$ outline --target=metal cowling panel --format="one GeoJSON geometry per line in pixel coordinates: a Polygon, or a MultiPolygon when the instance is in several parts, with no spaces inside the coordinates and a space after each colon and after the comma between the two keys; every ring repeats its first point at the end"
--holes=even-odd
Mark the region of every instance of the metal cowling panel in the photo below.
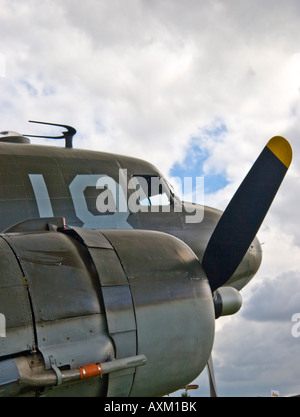
{"type": "MultiPolygon", "coordinates": [[[[72,369],[80,365],[85,365],[91,362],[112,360],[114,353],[114,348],[111,340],[107,333],[106,321],[100,293],[100,286],[85,248],[81,243],[69,236],[54,231],[44,232],[30,232],[4,235],[6,240],[17,256],[20,279],[23,283],[22,269],[28,288],[28,293],[31,305],[36,336],[36,347],[42,353],[46,369],[50,369],[54,365],[59,367],[68,366],[72,369]]],[[[105,395],[107,379],[103,377],[94,386],[87,384],[80,385],[81,395],[90,395],[92,391],[97,395],[105,395]]],[[[24,326],[17,330],[23,332],[25,328],[24,326]]],[[[17,278],[17,271],[13,271],[13,275],[17,278]]],[[[14,353],[10,346],[9,354],[14,353]]],[[[60,390],[63,396],[65,391],[60,390]]],[[[23,350],[28,350],[26,346],[23,350]]]]}
{"type": "Polygon", "coordinates": [[[5,337],[0,337],[0,357],[32,349],[35,344],[34,329],[31,309],[26,280],[22,273],[20,266],[16,257],[12,250],[2,236],[0,239],[0,312],[5,318],[5,337]]]}
{"type": "MultiPolygon", "coordinates": [[[[94,363],[126,359],[142,355],[147,358],[147,364],[141,368],[136,361],[92,382],[83,381],[74,385],[69,393],[81,395],[132,396],[154,396],[173,391],[187,384],[199,374],[207,362],[212,348],[214,329],[214,313],[210,287],[198,259],[188,246],[178,239],[160,232],[125,230],[69,230],[63,229],[57,230],[4,234],[2,253],[3,268],[5,264],[6,254],[10,254],[13,279],[20,281],[20,276],[30,302],[37,348],[42,353],[46,372],[67,366],[72,370],[79,366],[84,368],[94,363]]],[[[69,384],[46,389],[43,395],[68,395],[69,384]]],[[[3,294],[11,280],[3,278],[2,283],[3,294]]],[[[12,312],[7,310],[13,320],[12,312]]]]}
{"type": "Polygon", "coordinates": [[[198,259],[190,248],[180,240],[170,235],[158,232],[148,231],[117,231],[112,230],[103,232],[116,251],[128,278],[132,299],[134,304],[137,329],[137,354],[144,354],[147,358],[147,365],[136,369],[134,381],[130,396],[156,396],[169,393],[186,385],[198,376],[205,366],[211,352],[214,336],[214,309],[209,285],[204,272],[198,259]]]}
{"type": "Polygon", "coordinates": [[[19,373],[16,365],[14,359],[7,359],[0,362],[0,397],[4,397],[8,396],[17,395],[19,391],[18,389],[19,381],[19,373]]]}
{"type": "MultiPolygon", "coordinates": [[[[120,359],[135,356],[137,351],[136,339],[137,340],[134,308],[129,284],[120,259],[114,249],[105,235],[104,231],[89,229],[74,228],[65,232],[77,238],[83,242],[89,253],[97,272],[102,294],[107,323],[108,332],[114,343],[115,351],[115,358],[120,359]]],[[[107,397],[120,397],[129,396],[134,378],[135,368],[129,368],[129,369],[118,371],[109,375],[107,397]]],[[[122,236],[123,231],[118,231],[118,236],[122,236]]]]}
{"type": "Polygon", "coordinates": [[[6,239],[18,257],[21,266],[27,281],[32,302],[35,323],[93,314],[102,313],[98,295],[95,290],[96,280],[87,263],[84,249],[80,243],[61,233],[53,232],[31,232],[27,233],[6,235],[6,239]]]}

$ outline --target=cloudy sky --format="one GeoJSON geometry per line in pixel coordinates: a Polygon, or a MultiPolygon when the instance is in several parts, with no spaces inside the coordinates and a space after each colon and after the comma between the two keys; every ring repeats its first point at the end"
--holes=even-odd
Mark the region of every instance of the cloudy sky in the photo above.
{"type": "MultiPolygon", "coordinates": [[[[291,143],[294,153],[293,163],[259,234],[264,250],[263,264],[257,275],[242,292],[245,304],[236,316],[218,319],[214,353],[214,360],[219,396],[269,396],[271,389],[279,390],[281,395],[300,393],[300,364],[299,360],[300,338],[292,337],[292,316],[300,311],[300,230],[299,226],[300,148],[300,4],[297,0],[127,0],[0,0],[0,92],[1,130],[11,130],[23,133],[40,133],[41,127],[27,123],[29,119],[69,124],[78,130],[74,143],[76,147],[114,152],[141,157],[153,163],[169,178],[181,176],[205,176],[205,204],[223,209],[267,141],[274,135],[284,135],[291,143]]],[[[207,377],[205,372],[198,380],[200,388],[191,395],[207,395],[207,377]]]]}

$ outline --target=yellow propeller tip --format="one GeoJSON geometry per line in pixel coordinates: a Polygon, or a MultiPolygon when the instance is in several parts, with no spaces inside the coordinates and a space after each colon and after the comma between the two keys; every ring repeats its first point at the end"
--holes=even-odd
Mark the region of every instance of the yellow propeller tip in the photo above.
{"type": "Polygon", "coordinates": [[[284,137],[278,136],[274,136],[276,137],[271,138],[267,144],[266,146],[270,149],[275,156],[276,156],[288,169],[290,165],[292,160],[292,149],[290,144],[284,137]]]}

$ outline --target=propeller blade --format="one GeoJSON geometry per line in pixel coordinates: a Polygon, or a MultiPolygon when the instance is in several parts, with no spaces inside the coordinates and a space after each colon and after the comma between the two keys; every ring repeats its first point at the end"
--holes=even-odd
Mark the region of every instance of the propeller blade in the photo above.
{"type": "Polygon", "coordinates": [[[276,194],[292,160],[292,150],[288,141],[282,137],[277,136],[270,139],[238,189],[222,215],[209,241],[202,260],[202,265],[209,281],[212,291],[218,288],[227,282],[236,270],[250,246],[276,194]]]}

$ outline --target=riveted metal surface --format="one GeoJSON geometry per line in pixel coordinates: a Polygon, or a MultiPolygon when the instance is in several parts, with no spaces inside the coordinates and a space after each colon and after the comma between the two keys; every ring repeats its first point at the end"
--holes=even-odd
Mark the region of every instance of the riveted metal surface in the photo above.
{"type": "MultiPolygon", "coordinates": [[[[19,234],[6,234],[5,238],[9,245],[4,240],[0,238],[0,267],[1,265],[1,245],[6,248],[5,259],[9,259],[12,278],[13,287],[9,287],[9,281],[2,280],[3,288],[0,287],[0,299],[6,297],[8,304],[6,312],[11,318],[11,323],[15,324],[22,323],[22,327],[18,329],[18,334],[23,336],[26,329],[21,312],[17,317],[11,306],[15,306],[11,297],[18,297],[19,290],[25,288],[30,296],[35,321],[36,345],[43,356],[46,369],[50,369],[54,363],[58,367],[67,366],[71,368],[87,365],[92,362],[104,362],[115,358],[115,348],[112,340],[107,331],[107,322],[103,307],[99,281],[90,257],[84,245],[79,241],[65,234],[51,231],[47,232],[31,232],[19,234]],[[18,280],[24,286],[16,287],[18,280]],[[28,292],[26,288],[24,282],[28,284],[28,292]],[[21,270],[24,274],[24,281],[21,270]],[[16,274],[18,270],[19,278],[16,274]]],[[[82,383],[82,389],[84,395],[106,394],[108,377],[104,377],[98,384],[82,383]]],[[[64,392],[68,395],[66,387],[61,390],[46,390],[45,395],[52,396],[64,392]]],[[[11,344],[17,341],[14,336],[11,344]]],[[[78,392],[72,389],[69,393],[78,392]]],[[[29,346],[25,346],[23,350],[27,350],[29,346]]],[[[9,353],[13,352],[11,345],[9,353]]]]}
{"type": "MultiPolygon", "coordinates": [[[[141,369],[134,367],[111,374],[96,385],[84,383],[84,395],[97,392],[111,397],[120,396],[153,396],[170,392],[188,383],[200,373],[206,364],[212,348],[214,329],[214,310],[209,284],[195,254],[180,240],[164,233],[145,231],[120,230],[102,232],[112,247],[88,247],[81,238],[75,238],[68,233],[60,233],[53,231],[16,234],[6,234],[5,238],[15,252],[27,282],[35,320],[37,345],[43,356],[47,370],[53,365],[73,367],[110,359],[118,359],[143,354],[147,357],[147,365],[141,369]],[[124,285],[114,285],[120,282],[114,276],[116,270],[122,271],[124,285]],[[107,253],[114,253],[111,262],[104,268],[107,253]],[[178,326],[178,322],[184,322],[186,326],[178,326]]],[[[66,391],[55,388],[44,395],[54,395],[66,391]]],[[[86,241],[96,245],[95,233],[90,240],[87,232],[86,241]]]]}
{"type": "MultiPolygon", "coordinates": [[[[107,332],[107,326],[104,309],[101,305],[100,285],[85,247],[81,243],[70,236],[55,232],[39,232],[35,233],[9,234],[4,236],[17,255],[25,276],[32,302],[37,340],[37,346],[43,356],[47,370],[51,367],[52,362],[59,366],[75,367],[81,365],[85,365],[93,361],[105,361],[114,357],[114,348],[113,343],[107,332]]],[[[98,392],[103,392],[103,384],[107,384],[107,377],[98,386],[98,392]]],[[[85,383],[85,390],[88,396],[89,388],[85,383]]],[[[6,297],[9,288],[4,288],[6,297]]],[[[25,326],[23,326],[20,333],[24,332],[25,326]]],[[[48,393],[55,394],[55,390],[48,393]]],[[[21,270],[18,264],[19,274],[21,270]]]]}
{"type": "Polygon", "coordinates": [[[112,246],[105,236],[99,230],[85,229],[73,227],[70,229],[65,231],[66,234],[73,236],[81,241],[87,248],[97,271],[100,283],[103,286],[128,285],[128,281],[120,262],[112,246]]]}
{"type": "Polygon", "coordinates": [[[0,337],[0,356],[5,356],[32,349],[35,345],[34,331],[32,321],[30,305],[26,294],[23,287],[10,287],[8,288],[0,289],[0,298],[1,314],[3,314],[5,318],[5,337],[0,337]]]}
{"type": "Polygon", "coordinates": [[[95,314],[93,315],[79,316],[56,321],[50,321],[37,324],[38,343],[39,349],[43,355],[45,363],[47,369],[51,368],[51,358],[55,360],[58,367],[64,366],[68,365],[71,369],[91,363],[110,361],[114,356],[114,347],[112,342],[107,333],[105,314],[95,314]]]}
{"type": "Polygon", "coordinates": [[[34,331],[30,303],[28,293],[26,286],[26,281],[24,278],[18,262],[12,250],[3,238],[0,238],[0,312],[5,318],[5,337],[0,337],[0,356],[4,356],[31,349],[35,344],[34,331]]]}
{"type": "MultiPolygon", "coordinates": [[[[108,332],[114,343],[115,351],[115,358],[120,359],[136,355],[137,347],[136,325],[133,304],[129,284],[121,262],[113,247],[104,234],[97,230],[85,230],[78,228],[73,228],[64,233],[75,236],[85,245],[97,272],[99,281],[101,288],[107,323],[108,332]]],[[[131,390],[134,377],[135,369],[133,369],[114,373],[108,377],[108,384],[107,397],[128,396],[131,390]]],[[[122,236],[123,231],[119,231],[119,236],[122,236]]]]}
{"type": "Polygon", "coordinates": [[[29,285],[30,292],[33,302],[34,317],[36,322],[41,322],[50,320],[54,320],[91,314],[96,314],[101,312],[99,300],[96,289],[100,286],[90,270],[84,248],[79,242],[72,238],[60,233],[52,232],[41,233],[27,233],[20,235],[7,235],[7,239],[17,254],[29,285]]]}
{"type": "MultiPolygon", "coordinates": [[[[137,341],[135,317],[131,294],[129,285],[117,286],[112,286],[102,287],[102,291],[106,314],[108,329],[108,331],[114,342],[116,359],[128,357],[136,355],[137,349],[137,341]]],[[[135,369],[131,371],[127,370],[126,372],[122,371],[116,374],[110,374],[108,380],[108,386],[107,397],[128,396],[131,390],[135,369]]]]}
{"type": "Polygon", "coordinates": [[[113,245],[121,261],[128,278],[134,307],[137,327],[137,354],[144,353],[147,358],[147,366],[136,370],[131,396],[155,396],[174,391],[178,386],[184,386],[197,377],[207,363],[212,347],[214,335],[214,311],[210,288],[199,261],[190,248],[178,239],[166,234],[147,231],[123,231],[119,234],[114,231],[104,231],[105,235],[113,245]],[[185,322],[184,326],[178,325],[185,322]]]}

